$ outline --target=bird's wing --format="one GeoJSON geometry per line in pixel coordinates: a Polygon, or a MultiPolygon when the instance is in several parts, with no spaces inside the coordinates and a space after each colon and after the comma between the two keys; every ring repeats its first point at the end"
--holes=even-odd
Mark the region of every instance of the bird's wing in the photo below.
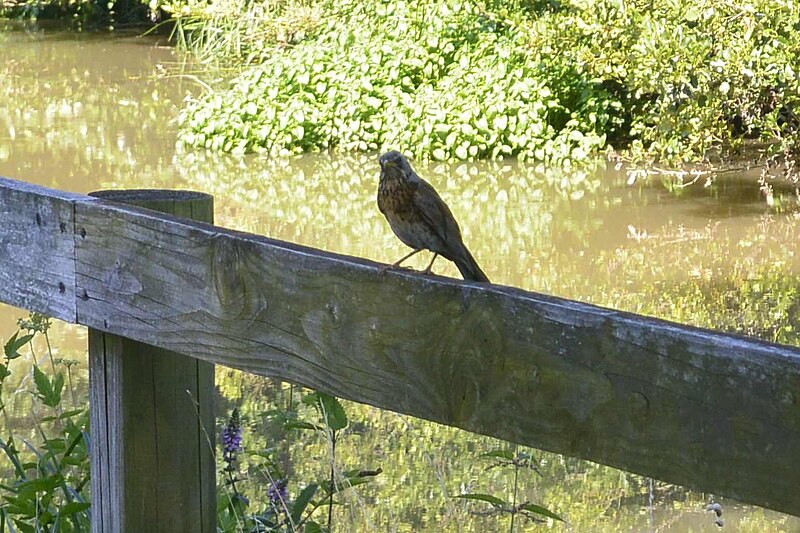
{"type": "Polygon", "coordinates": [[[461,236],[459,227],[452,213],[449,208],[430,184],[420,178],[414,197],[414,203],[419,211],[421,217],[442,240],[445,245],[450,245],[454,243],[449,239],[455,235],[456,241],[461,242],[461,236]]]}

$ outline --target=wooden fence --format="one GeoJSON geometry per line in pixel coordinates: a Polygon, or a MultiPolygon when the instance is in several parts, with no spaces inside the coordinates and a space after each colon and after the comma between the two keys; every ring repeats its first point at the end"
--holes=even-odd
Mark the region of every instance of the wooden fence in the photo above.
{"type": "Polygon", "coordinates": [[[586,459],[800,516],[800,349],[682,325],[497,285],[482,285],[400,271],[381,274],[378,263],[212,226],[211,198],[195,193],[160,191],[118,191],[87,197],[0,178],[0,301],[89,327],[93,473],[94,532],[214,532],[214,462],[203,426],[213,427],[213,363],[286,380],[334,395],[510,441],[586,459]],[[173,212],[167,215],[130,204],[173,212]]]}

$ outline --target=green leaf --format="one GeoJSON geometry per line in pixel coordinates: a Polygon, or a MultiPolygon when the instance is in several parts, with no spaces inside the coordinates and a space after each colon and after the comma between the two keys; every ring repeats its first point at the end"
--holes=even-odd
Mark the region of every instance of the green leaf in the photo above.
{"type": "Polygon", "coordinates": [[[54,398],[57,405],[60,401],[63,390],[65,381],[64,374],[60,372],[57,373],[53,382],[53,386],[54,398]]]}
{"type": "Polygon", "coordinates": [[[296,429],[318,430],[322,430],[322,427],[308,422],[302,421],[291,421],[285,423],[283,427],[287,430],[296,429]]]}
{"type": "Polygon", "coordinates": [[[231,504],[231,500],[230,496],[222,491],[219,491],[217,498],[217,514],[220,515],[229,508],[230,504],[231,504]]]}
{"type": "Polygon", "coordinates": [[[508,460],[510,461],[514,459],[513,453],[509,450],[499,449],[480,454],[479,457],[496,458],[508,460]]]}
{"type": "Polygon", "coordinates": [[[33,339],[34,334],[28,334],[18,338],[18,331],[8,340],[4,347],[4,350],[6,359],[11,360],[19,357],[22,355],[17,351],[33,339]]]}
{"type": "Polygon", "coordinates": [[[316,493],[320,485],[313,483],[305,487],[298,496],[292,506],[291,517],[294,524],[298,524],[302,520],[302,515],[311,500],[316,493]]]}
{"type": "Polygon", "coordinates": [[[340,482],[335,484],[332,489],[329,481],[324,482],[322,485],[327,494],[335,494],[354,487],[365,484],[370,482],[372,477],[376,476],[382,473],[382,468],[375,471],[352,470],[342,473],[344,479],[340,482]]]}
{"type": "Polygon", "coordinates": [[[34,379],[39,395],[39,397],[43,399],[48,398],[53,395],[53,389],[51,384],[47,376],[40,369],[38,365],[34,365],[34,379]]]}
{"type": "Polygon", "coordinates": [[[303,399],[304,404],[315,407],[321,415],[326,426],[333,431],[339,430],[348,426],[348,420],[345,411],[339,400],[332,396],[324,393],[317,392],[306,395],[303,399]]]}
{"type": "Polygon", "coordinates": [[[0,363],[0,384],[7,377],[11,375],[11,373],[8,369],[7,365],[5,364],[0,363]]]}
{"type": "Polygon", "coordinates": [[[505,506],[506,502],[499,498],[488,494],[472,493],[468,494],[463,494],[455,496],[457,498],[481,501],[492,504],[494,506],[505,506]]]}
{"type": "Polygon", "coordinates": [[[700,13],[696,7],[691,7],[686,11],[685,16],[685,20],[689,22],[696,22],[700,17],[700,13]]]}
{"type": "Polygon", "coordinates": [[[534,504],[528,503],[523,504],[519,507],[530,512],[544,516],[560,521],[565,522],[565,520],[559,516],[545,508],[534,504]]]}
{"type": "Polygon", "coordinates": [[[328,530],[320,525],[319,523],[310,521],[305,524],[304,533],[328,533],[328,530]]]}
{"type": "Polygon", "coordinates": [[[498,130],[503,131],[507,128],[508,122],[508,117],[504,115],[499,115],[493,119],[493,126],[498,130]]]}
{"type": "Polygon", "coordinates": [[[348,420],[344,408],[337,398],[323,393],[319,393],[321,410],[327,426],[334,431],[346,428],[348,424],[348,420]]]}
{"type": "Polygon", "coordinates": [[[90,503],[84,502],[69,502],[60,509],[59,516],[63,517],[67,517],[84,511],[90,508],[90,503]]]}
{"type": "Polygon", "coordinates": [[[62,420],[65,419],[73,417],[80,414],[84,412],[84,409],[80,408],[82,409],[76,409],[68,411],[66,411],[59,416],[58,418],[62,420]]]}
{"type": "Polygon", "coordinates": [[[40,369],[38,365],[34,365],[34,381],[36,385],[39,399],[46,405],[51,407],[55,407],[60,403],[62,390],[64,385],[64,377],[62,373],[58,373],[52,382],[48,378],[40,369]]]}
{"type": "Polygon", "coordinates": [[[53,475],[45,477],[33,479],[19,484],[16,488],[17,493],[20,498],[29,498],[40,492],[49,493],[59,487],[63,482],[63,477],[60,475],[53,475]]]}
{"type": "MultiPolygon", "coordinates": [[[[335,484],[335,490],[332,492],[335,494],[339,492],[364,484],[369,483],[372,479],[361,477],[353,477],[349,478],[346,478],[343,482],[335,484]]],[[[331,490],[328,490],[329,495],[331,490]]]]}

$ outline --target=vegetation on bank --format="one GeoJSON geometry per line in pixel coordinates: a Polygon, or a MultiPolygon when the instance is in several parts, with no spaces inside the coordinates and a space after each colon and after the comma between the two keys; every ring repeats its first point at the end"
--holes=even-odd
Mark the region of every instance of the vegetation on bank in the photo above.
{"type": "Polygon", "coordinates": [[[428,0],[119,0],[103,3],[92,0],[19,0],[7,4],[3,12],[30,16],[67,15],[78,21],[169,21],[179,42],[204,59],[233,69],[226,81],[187,101],[180,115],[182,146],[238,153],[259,152],[278,155],[331,149],[370,152],[396,147],[418,158],[440,160],[515,157],[553,162],[578,160],[607,149],[621,151],[636,159],[657,159],[668,162],[713,161],[736,155],[747,139],[771,142],[770,154],[796,155],[800,82],[796,58],[800,55],[800,5],[794,0],[428,0]]]}
{"type": "Polygon", "coordinates": [[[63,22],[78,30],[103,28],[108,29],[113,29],[124,26],[134,26],[141,27],[147,25],[152,25],[159,15],[158,11],[151,10],[145,1],[138,0],[0,0],[0,18],[10,18],[55,20],[63,22]]]}
{"type": "Polygon", "coordinates": [[[800,53],[800,7],[790,0],[589,0],[493,2],[489,0],[318,1],[306,5],[242,3],[220,0],[209,5],[173,4],[165,8],[183,16],[184,40],[205,56],[247,65],[224,87],[188,100],[180,116],[182,145],[234,152],[262,151],[274,155],[329,149],[373,151],[399,147],[419,158],[472,159],[509,156],[548,161],[576,160],[607,148],[626,150],[634,157],[653,157],[674,162],[708,160],[734,155],[745,139],[784,140],[778,151],[791,142],[800,118],[795,114],[800,93],[796,59],[800,53]]]}
{"type": "Polygon", "coordinates": [[[42,315],[31,314],[28,320],[18,320],[19,330],[4,343],[3,356],[0,360],[0,428],[0,497],[4,503],[0,507],[0,532],[45,533],[76,533],[90,531],[89,416],[85,394],[76,394],[72,368],[78,362],[55,357],[48,333],[52,322],[42,315]],[[30,418],[25,426],[15,424],[10,408],[21,403],[30,418]],[[44,346],[34,347],[34,341],[43,336],[44,346]],[[33,367],[21,372],[20,367],[33,367]]]}

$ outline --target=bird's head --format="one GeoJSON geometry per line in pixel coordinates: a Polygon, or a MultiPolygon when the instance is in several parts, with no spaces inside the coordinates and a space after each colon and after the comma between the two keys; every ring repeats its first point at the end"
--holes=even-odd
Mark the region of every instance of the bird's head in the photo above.
{"type": "Polygon", "coordinates": [[[381,168],[382,177],[397,179],[406,179],[413,175],[413,171],[406,157],[398,151],[394,150],[385,153],[379,157],[379,161],[381,168]]]}

